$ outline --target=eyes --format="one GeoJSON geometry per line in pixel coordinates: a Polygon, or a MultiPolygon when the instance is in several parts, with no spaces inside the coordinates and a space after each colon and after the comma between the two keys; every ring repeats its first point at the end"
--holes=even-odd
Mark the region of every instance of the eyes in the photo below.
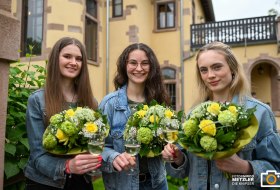
{"type": "MultiPolygon", "coordinates": [[[[222,69],[223,65],[219,64],[215,64],[211,66],[210,65],[210,70],[215,71],[213,72],[220,71],[222,69]]],[[[209,68],[207,67],[200,67],[199,70],[201,74],[205,74],[208,73],[209,68]]]]}
{"type": "Polygon", "coordinates": [[[149,68],[150,64],[151,63],[147,60],[145,60],[140,63],[139,63],[135,60],[130,60],[126,62],[128,63],[128,65],[132,68],[137,68],[138,64],[141,64],[139,65],[143,68],[141,69],[145,69],[149,68]]]}
{"type": "Polygon", "coordinates": [[[63,58],[68,59],[76,58],[74,59],[78,62],[82,62],[82,56],[76,56],[76,57],[71,54],[65,54],[64,53],[63,58]]]}

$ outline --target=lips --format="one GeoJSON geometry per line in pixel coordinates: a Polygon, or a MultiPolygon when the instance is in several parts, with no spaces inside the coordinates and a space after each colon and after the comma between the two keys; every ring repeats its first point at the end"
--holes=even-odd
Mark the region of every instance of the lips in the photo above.
{"type": "Polygon", "coordinates": [[[212,86],[217,86],[219,83],[219,81],[213,81],[208,83],[212,86]]]}

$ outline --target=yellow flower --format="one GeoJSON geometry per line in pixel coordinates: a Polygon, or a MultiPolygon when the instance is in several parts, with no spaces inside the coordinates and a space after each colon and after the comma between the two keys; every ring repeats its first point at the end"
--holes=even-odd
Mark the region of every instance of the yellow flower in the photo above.
{"type": "Polygon", "coordinates": [[[216,134],[216,127],[214,122],[210,120],[202,120],[199,125],[199,127],[203,132],[212,136],[215,136],[216,134]]]}
{"type": "Polygon", "coordinates": [[[157,116],[151,115],[149,119],[150,122],[152,123],[156,122],[157,124],[159,121],[159,117],[157,116]],[[156,121],[154,120],[156,117],[156,121]]]}
{"type": "Polygon", "coordinates": [[[230,106],[229,105],[228,110],[236,116],[238,115],[237,108],[234,106],[230,106]]]}
{"type": "Polygon", "coordinates": [[[55,135],[59,140],[59,142],[66,142],[67,143],[69,138],[65,135],[65,134],[61,129],[57,129],[56,135],[55,135]]]}
{"type": "Polygon", "coordinates": [[[207,111],[212,114],[217,115],[219,114],[221,108],[219,104],[215,102],[213,103],[212,103],[207,107],[207,111]]]}
{"type": "Polygon", "coordinates": [[[167,133],[167,137],[168,141],[173,142],[177,141],[178,137],[178,131],[174,131],[174,132],[167,133]]]}
{"type": "Polygon", "coordinates": [[[87,122],[85,125],[87,131],[91,133],[96,133],[98,129],[97,125],[92,122],[87,122]]]}
{"type": "Polygon", "coordinates": [[[149,105],[144,105],[143,110],[147,111],[149,107],[147,106],[149,105]]]}
{"type": "Polygon", "coordinates": [[[74,116],[75,113],[73,109],[69,109],[70,110],[67,110],[65,115],[67,116],[65,117],[70,117],[74,116]]]}
{"type": "Polygon", "coordinates": [[[141,110],[140,109],[137,113],[141,119],[142,118],[145,116],[145,115],[147,111],[141,110]]]}
{"type": "Polygon", "coordinates": [[[173,115],[173,112],[168,109],[166,110],[165,111],[165,117],[169,118],[170,120],[173,115]]]}

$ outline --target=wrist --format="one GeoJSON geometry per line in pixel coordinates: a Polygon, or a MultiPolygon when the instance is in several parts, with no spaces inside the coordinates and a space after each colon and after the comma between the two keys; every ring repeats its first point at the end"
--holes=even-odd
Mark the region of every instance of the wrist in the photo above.
{"type": "Polygon", "coordinates": [[[65,165],[65,173],[67,174],[71,174],[70,163],[70,159],[68,160],[66,160],[65,165]]]}

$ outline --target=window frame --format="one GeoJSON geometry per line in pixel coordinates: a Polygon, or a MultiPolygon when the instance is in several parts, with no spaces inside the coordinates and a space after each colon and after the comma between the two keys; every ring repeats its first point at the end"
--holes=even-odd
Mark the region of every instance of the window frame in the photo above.
{"type": "MultiPolygon", "coordinates": [[[[28,9],[29,11],[28,6],[29,0],[22,0],[21,5],[21,32],[20,47],[21,51],[20,53],[20,57],[26,57],[26,53],[30,53],[27,46],[28,44],[27,39],[28,39],[27,35],[28,31],[28,9]]],[[[42,0],[42,12],[40,16],[42,20],[41,21],[41,38],[42,38],[40,42],[40,53],[36,54],[33,49],[32,55],[33,53],[36,57],[43,56],[44,48],[43,50],[44,37],[45,33],[44,30],[45,22],[44,17],[45,19],[45,13],[44,9],[46,5],[44,0],[42,0]]],[[[33,18],[38,18],[38,16],[33,18]]],[[[33,26],[32,29],[34,29],[33,26]]]]}
{"type": "Polygon", "coordinates": [[[119,3],[115,1],[117,0],[112,0],[112,18],[116,18],[123,17],[123,0],[119,0],[122,2],[119,3]],[[116,9],[119,5],[121,9],[121,11],[120,15],[117,15],[116,13],[116,9]]]}
{"type": "MultiPolygon", "coordinates": [[[[175,86],[175,106],[177,111],[180,110],[181,106],[180,93],[180,86],[179,88],[180,83],[179,76],[179,71],[180,73],[179,67],[178,67],[174,65],[169,64],[165,64],[161,66],[161,70],[163,79],[163,81],[165,85],[168,84],[174,84],[175,86]],[[173,79],[165,79],[163,75],[163,73],[162,71],[165,69],[170,69],[174,71],[175,71],[175,78],[173,79]]],[[[169,91],[168,94],[170,95],[169,91]]]]}
{"type": "MultiPolygon", "coordinates": [[[[155,21],[154,28],[154,32],[160,32],[173,31],[177,30],[178,24],[178,7],[177,7],[178,5],[176,0],[165,0],[163,1],[156,1],[154,4],[154,15],[155,21]],[[158,27],[160,26],[159,6],[164,5],[165,5],[166,8],[170,2],[171,3],[174,5],[173,23],[173,26],[171,27],[166,27],[162,28],[158,27]]],[[[165,26],[167,23],[167,18],[165,15],[165,26]]]]}
{"type": "Polygon", "coordinates": [[[98,2],[97,0],[93,0],[96,4],[96,17],[95,17],[91,14],[87,12],[87,1],[85,4],[85,20],[84,24],[85,30],[85,46],[87,54],[87,62],[94,65],[99,65],[98,62],[98,45],[99,39],[98,41],[99,34],[98,36],[99,29],[98,31],[99,26],[98,17],[98,2]],[[92,36],[93,36],[92,32],[89,36],[87,28],[87,23],[89,21],[95,24],[96,24],[96,33],[93,38],[92,36]],[[90,42],[92,43],[94,44],[89,45],[94,48],[90,54],[88,47],[89,47],[88,43],[93,40],[96,39],[96,42],[90,42]],[[93,55],[93,57],[91,60],[90,56],[93,55]],[[90,40],[91,38],[92,40],[90,40]]]}

